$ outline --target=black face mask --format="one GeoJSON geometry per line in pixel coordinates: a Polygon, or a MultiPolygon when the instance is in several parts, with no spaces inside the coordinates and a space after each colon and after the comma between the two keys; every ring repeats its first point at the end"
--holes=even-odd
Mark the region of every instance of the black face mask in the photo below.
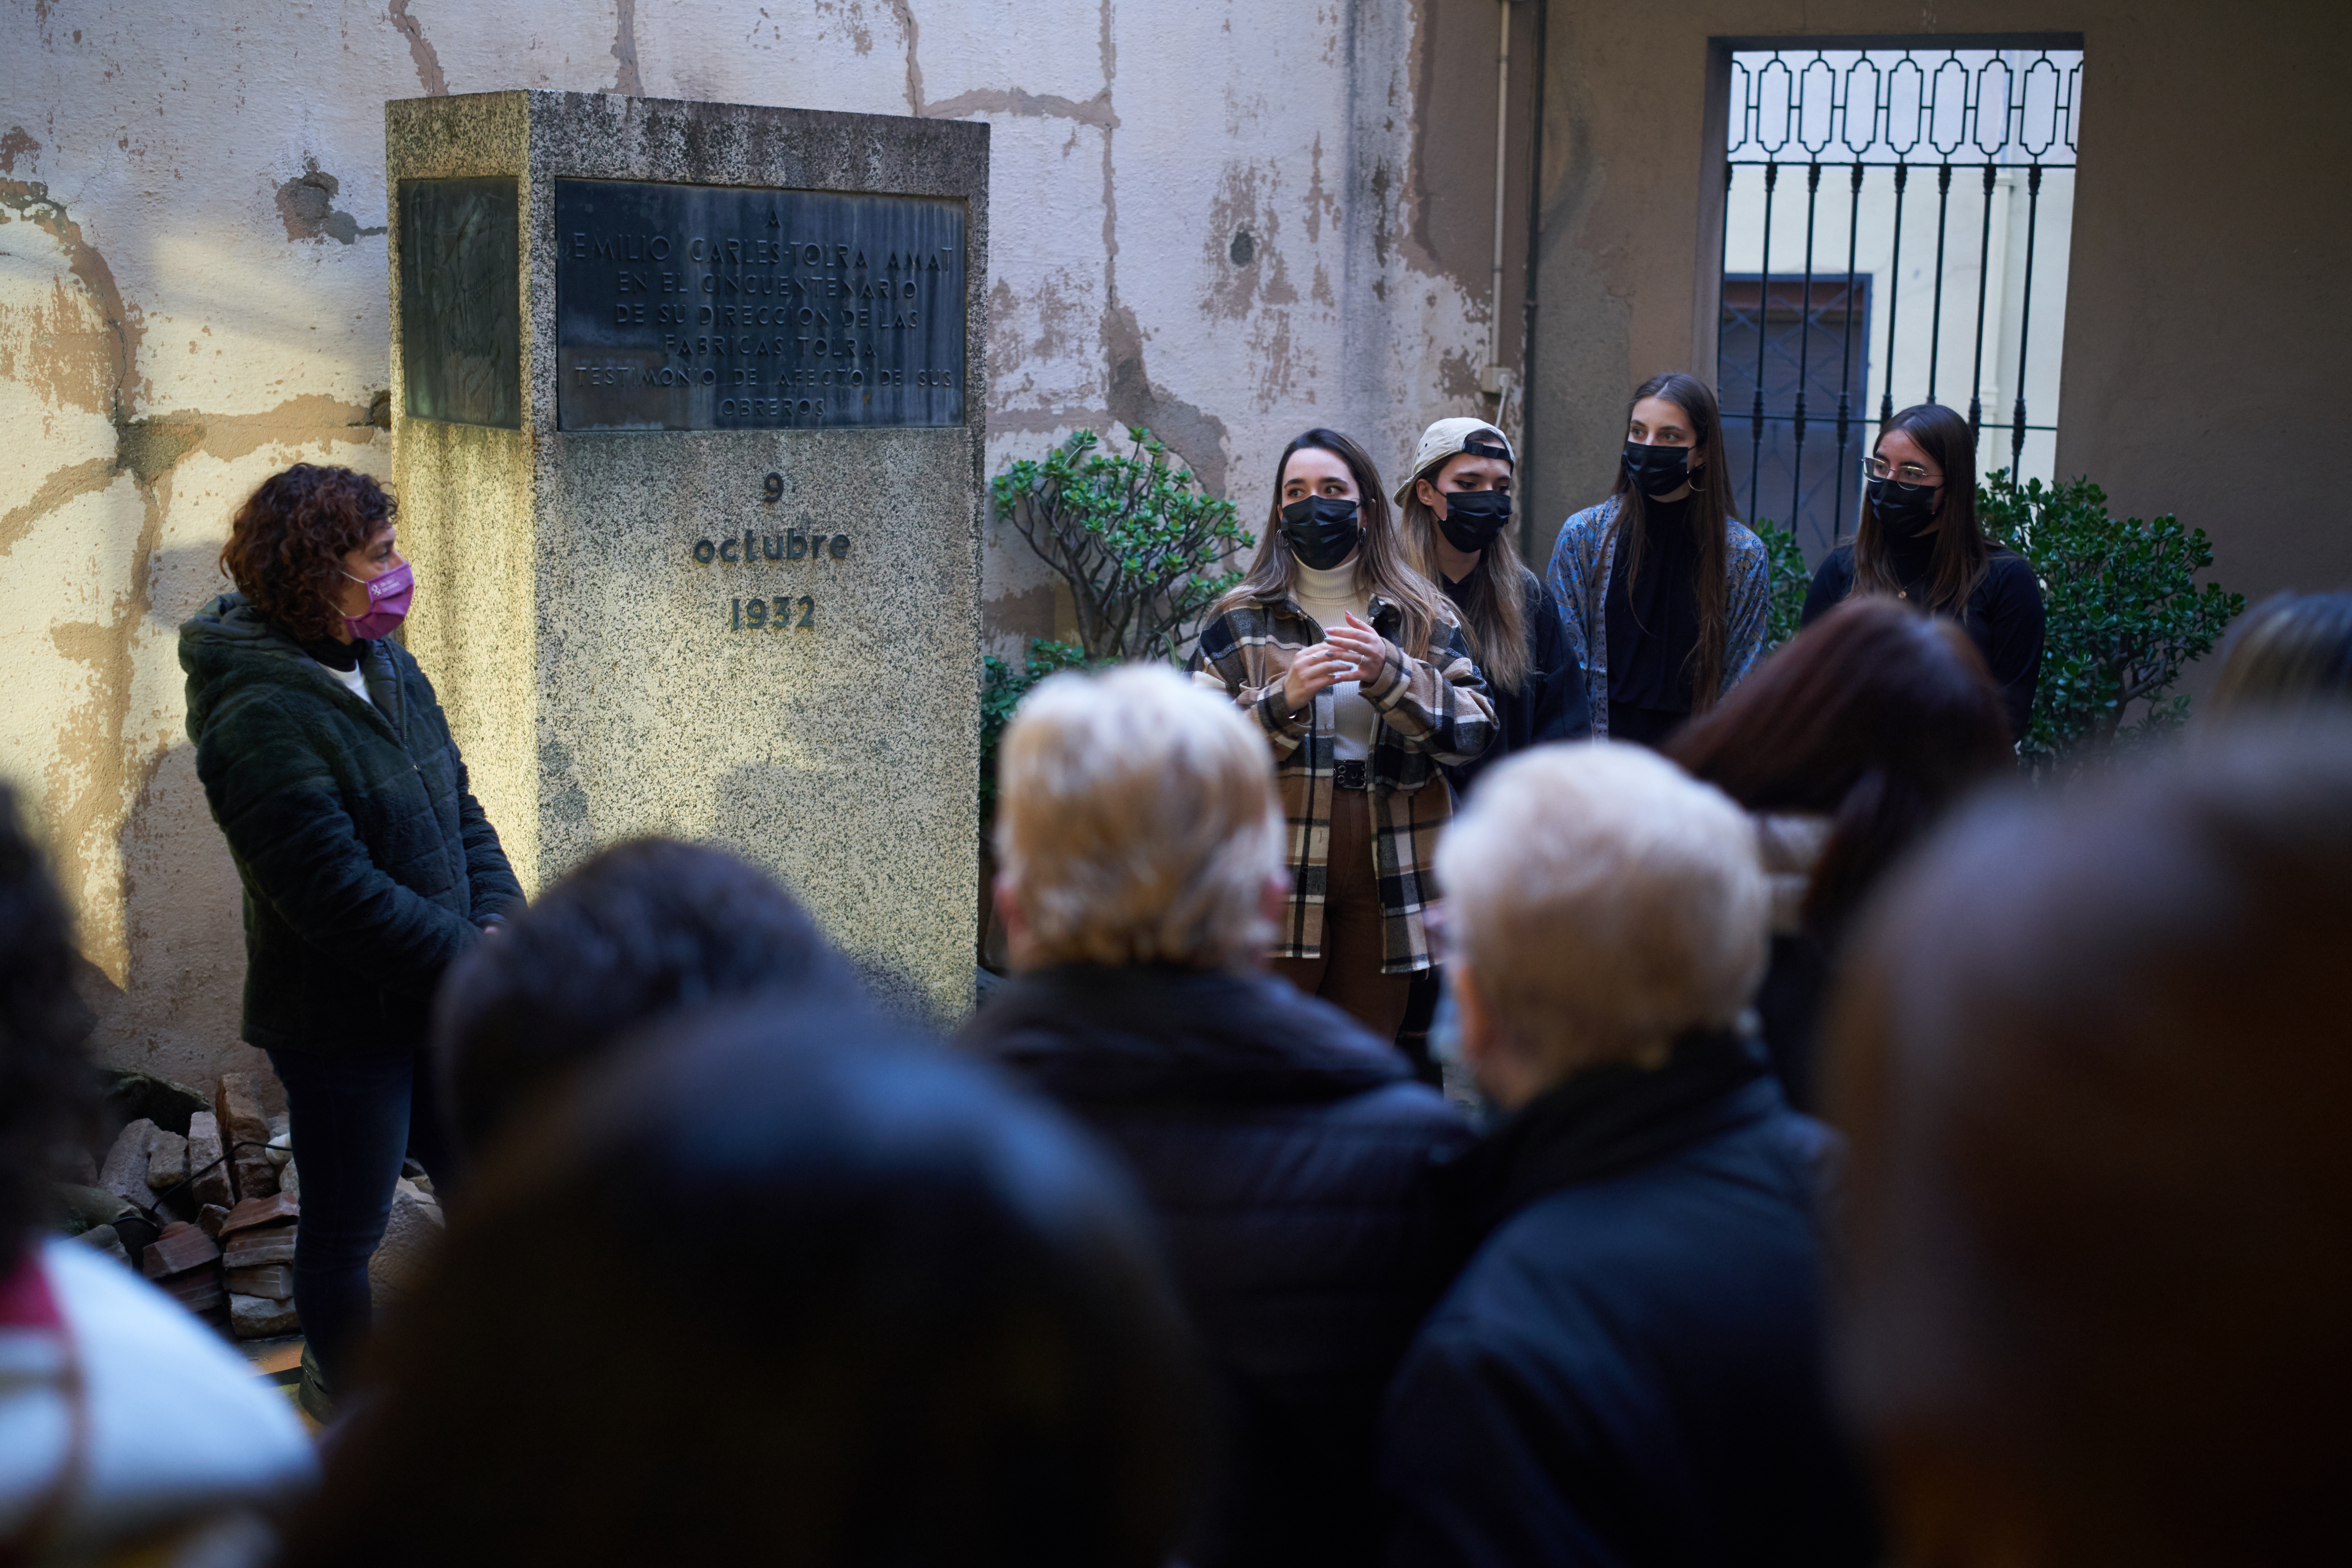
{"type": "Polygon", "coordinates": [[[1934,519],[1940,498],[1940,487],[1906,484],[1898,480],[1873,478],[1866,481],[1866,491],[1874,515],[1892,542],[1906,542],[1918,537],[1934,519]]]}
{"type": "Polygon", "coordinates": [[[1690,482],[1689,458],[1691,448],[1660,445],[1646,445],[1628,441],[1623,450],[1622,466],[1629,481],[1647,497],[1669,494],[1690,482]]]}
{"type": "Polygon", "coordinates": [[[1301,564],[1320,572],[1337,567],[1356,550],[1360,541],[1361,531],[1357,501],[1309,495],[1282,508],[1282,536],[1301,564]]]}
{"type": "Polygon", "coordinates": [[[1493,490],[1442,492],[1447,511],[1435,519],[1441,533],[1454,548],[1465,553],[1479,553],[1507,526],[1513,511],[1509,491],[1493,490]]]}

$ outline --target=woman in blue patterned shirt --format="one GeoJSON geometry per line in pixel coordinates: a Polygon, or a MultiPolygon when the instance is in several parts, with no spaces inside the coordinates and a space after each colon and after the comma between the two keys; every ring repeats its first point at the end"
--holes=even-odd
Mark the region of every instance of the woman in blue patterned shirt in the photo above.
{"type": "Polygon", "coordinates": [[[1633,395],[1618,479],[1611,498],[1568,519],[1553,546],[1548,576],[1575,653],[1584,667],[1594,735],[1658,745],[1693,713],[1707,710],[1744,677],[1763,647],[1769,605],[1769,563],[1760,540],[1730,515],[1731,489],[1717,399],[1706,384],[1684,373],[1664,373],[1643,383],[1633,395]]]}

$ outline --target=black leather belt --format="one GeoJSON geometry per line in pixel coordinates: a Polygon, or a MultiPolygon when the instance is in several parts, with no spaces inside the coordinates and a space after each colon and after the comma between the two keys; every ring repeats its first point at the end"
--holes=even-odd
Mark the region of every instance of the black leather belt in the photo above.
{"type": "Polygon", "coordinates": [[[1367,789],[1369,784],[1366,763],[1360,760],[1338,761],[1335,764],[1335,783],[1338,788],[1360,791],[1367,789]]]}

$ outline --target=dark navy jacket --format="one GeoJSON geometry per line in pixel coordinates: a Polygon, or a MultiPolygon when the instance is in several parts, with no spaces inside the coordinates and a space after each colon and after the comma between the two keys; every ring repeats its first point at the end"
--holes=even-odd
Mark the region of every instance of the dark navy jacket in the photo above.
{"type": "Polygon", "coordinates": [[[1867,1488],[1827,1405],[1822,1348],[1823,1263],[1815,1195],[1832,1134],[1789,1110],[1757,1055],[1733,1036],[1686,1038],[1655,1073],[1617,1066],[1586,1072],[1529,1105],[1451,1177],[1461,1225],[1483,1243],[1407,1352],[1384,1411],[1381,1476],[1391,1510],[1386,1560],[1391,1568],[1696,1564],[1864,1565],[1877,1559],[1867,1488]]]}
{"type": "Polygon", "coordinates": [[[1435,1091],[1414,1080],[1405,1058],[1337,1009],[1266,973],[1079,964],[1023,975],[999,990],[964,1030],[963,1044],[1006,1065],[1091,1124],[1124,1152],[1162,1225],[1180,1288],[1218,1374],[1229,1415],[1225,1490],[1206,1534],[1183,1554],[1195,1568],[1251,1564],[1364,1564],[1378,1552],[1373,1440],[1382,1391],[1418,1321],[1443,1287],[1443,1245],[1429,1180],[1433,1152],[1456,1152],[1468,1140],[1463,1121],[1435,1091]]]}

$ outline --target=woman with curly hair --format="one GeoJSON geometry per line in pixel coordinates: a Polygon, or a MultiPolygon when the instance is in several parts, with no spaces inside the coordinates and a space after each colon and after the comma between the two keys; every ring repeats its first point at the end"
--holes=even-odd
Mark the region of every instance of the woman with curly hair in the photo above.
{"type": "Polygon", "coordinates": [[[303,1200],[295,1265],[295,1300],[309,1342],[302,1401],[318,1416],[370,1321],[368,1263],[385,1229],[403,1160],[412,1151],[431,1170],[440,1156],[440,1132],[422,1056],[435,990],[450,963],[522,900],[495,831],[468,789],[467,770],[430,684],[412,656],[388,637],[408,612],[414,574],[395,549],[394,502],[373,479],[348,469],[302,464],[268,479],[237,512],[220,564],[237,587],[182,625],[180,648],[199,775],[243,882],[247,956],[241,1037],[266,1051],[287,1090],[303,1200]]]}

